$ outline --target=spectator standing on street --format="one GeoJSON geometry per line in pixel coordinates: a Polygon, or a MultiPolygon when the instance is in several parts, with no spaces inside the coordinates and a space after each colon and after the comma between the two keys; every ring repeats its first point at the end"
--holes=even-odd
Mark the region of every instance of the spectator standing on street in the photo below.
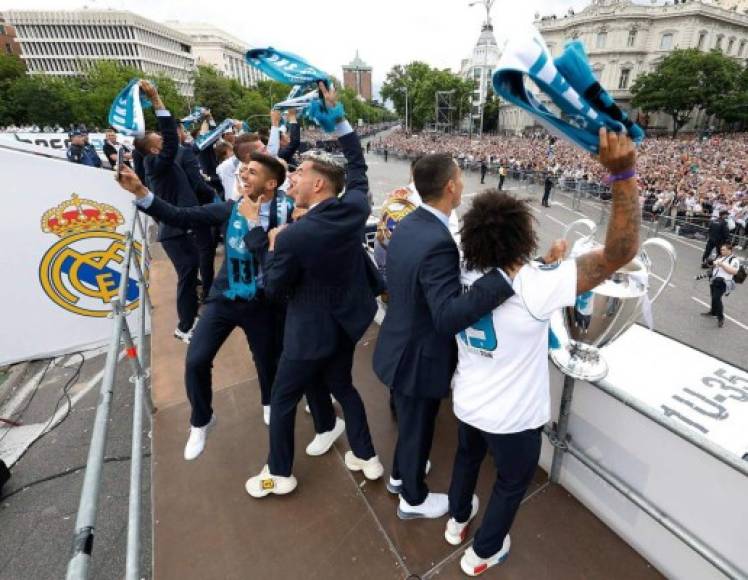
{"type": "Polygon", "coordinates": [[[545,177],[544,188],[544,194],[542,200],[542,205],[546,207],[550,207],[549,200],[550,194],[552,189],[554,185],[552,176],[549,172],[545,177]]]}
{"type": "Polygon", "coordinates": [[[709,268],[708,261],[713,250],[718,249],[729,240],[730,232],[727,223],[727,217],[729,213],[727,210],[721,210],[717,220],[711,222],[709,226],[706,246],[702,258],[702,268],[709,268]]]}
{"type": "Polygon", "coordinates": [[[498,190],[502,192],[504,182],[506,177],[506,168],[504,163],[503,162],[500,164],[499,171],[499,177],[498,190]]]}
{"type": "Polygon", "coordinates": [[[487,172],[488,168],[485,156],[482,156],[480,162],[480,166],[481,184],[485,184],[485,176],[487,172]]]}
{"type": "Polygon", "coordinates": [[[388,150],[386,146],[384,149],[384,158],[385,162],[388,162],[388,150]]]}
{"type": "Polygon", "coordinates": [[[102,163],[94,147],[87,142],[87,132],[81,129],[77,129],[70,133],[71,143],[67,151],[67,157],[70,162],[97,168],[102,167],[102,163]]]}
{"type": "Polygon", "coordinates": [[[713,316],[717,318],[719,328],[724,327],[724,310],[722,302],[722,298],[725,294],[729,294],[734,288],[735,283],[733,279],[739,268],[739,261],[733,252],[733,247],[731,243],[727,242],[720,245],[720,256],[714,262],[710,283],[711,301],[711,307],[709,311],[702,313],[702,316],[713,316]]]}

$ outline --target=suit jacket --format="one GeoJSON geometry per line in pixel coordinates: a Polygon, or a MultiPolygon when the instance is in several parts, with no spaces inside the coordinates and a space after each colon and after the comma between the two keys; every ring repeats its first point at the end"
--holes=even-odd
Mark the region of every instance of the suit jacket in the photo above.
{"type": "MultiPolygon", "coordinates": [[[[168,116],[157,116],[158,127],[163,139],[163,146],[161,152],[157,155],[148,155],[144,161],[146,180],[149,189],[158,197],[177,207],[190,207],[198,205],[198,201],[187,176],[182,168],[176,161],[179,148],[179,142],[175,119],[169,114],[168,116]]],[[[159,224],[158,240],[162,241],[184,235],[187,230],[163,223],[159,224]]]]}
{"type": "MultiPolygon", "coordinates": [[[[297,360],[319,360],[334,353],[341,338],[345,336],[357,342],[373,320],[377,308],[372,281],[373,267],[362,246],[365,224],[369,214],[367,169],[358,136],[353,132],[339,138],[339,142],[347,161],[346,193],[341,197],[327,199],[313,208],[299,221],[291,225],[276,238],[274,251],[267,254],[264,272],[265,292],[272,298],[289,297],[284,336],[284,356],[297,360]]],[[[248,247],[256,248],[267,244],[266,231],[256,226],[248,234],[248,247]]],[[[382,285],[380,277],[376,283],[382,285]]]]}
{"type": "Polygon", "coordinates": [[[177,162],[186,174],[192,188],[198,200],[201,205],[212,203],[216,200],[216,192],[202,176],[200,166],[197,158],[192,147],[188,146],[180,145],[177,156],[177,162]]]}
{"type": "Polygon", "coordinates": [[[284,159],[287,163],[291,164],[294,156],[299,147],[301,142],[300,137],[300,127],[299,123],[291,123],[288,125],[289,129],[289,137],[290,141],[288,146],[279,148],[278,157],[284,159]]]}
{"type": "Polygon", "coordinates": [[[473,324],[514,294],[511,286],[499,271],[492,271],[476,281],[469,292],[462,293],[458,249],[447,227],[435,216],[423,207],[419,207],[399,223],[388,246],[387,265],[388,302],[386,315],[381,327],[374,355],[373,364],[375,372],[382,382],[407,396],[422,398],[442,398],[448,396],[457,360],[456,334],[473,324]]]}

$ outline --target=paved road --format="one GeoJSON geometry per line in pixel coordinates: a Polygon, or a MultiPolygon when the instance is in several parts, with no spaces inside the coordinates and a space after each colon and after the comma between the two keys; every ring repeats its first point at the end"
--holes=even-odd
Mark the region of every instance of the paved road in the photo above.
{"type": "MultiPolygon", "coordinates": [[[[669,336],[744,369],[748,366],[745,345],[748,338],[748,286],[739,286],[733,294],[725,299],[726,325],[718,330],[715,319],[700,317],[699,313],[709,308],[709,287],[707,281],[694,281],[695,275],[702,272],[699,266],[703,247],[702,243],[665,233],[664,237],[672,242],[678,255],[678,262],[670,285],[654,307],[655,329],[669,336]]],[[[599,202],[584,201],[580,212],[572,210],[570,197],[560,192],[554,193],[552,208],[546,209],[539,204],[542,193],[539,188],[523,189],[520,183],[507,180],[504,187],[519,196],[529,198],[538,221],[541,249],[547,248],[553,239],[560,237],[566,224],[582,217],[588,217],[598,222],[601,212],[599,202]]],[[[390,157],[386,164],[381,156],[372,153],[367,156],[371,188],[374,194],[375,206],[380,205],[389,191],[408,182],[409,176],[409,162],[390,157]]],[[[495,184],[493,176],[488,176],[486,185],[481,185],[478,172],[465,172],[463,176],[465,184],[461,213],[467,210],[475,193],[495,184]]],[[[663,277],[666,265],[664,257],[653,255],[656,273],[663,277]]],[[[642,239],[651,235],[647,224],[642,229],[642,239]]],[[[604,237],[605,226],[600,226],[598,240],[604,237]]],[[[677,361],[663,361],[664,364],[677,364],[677,361]]]]}

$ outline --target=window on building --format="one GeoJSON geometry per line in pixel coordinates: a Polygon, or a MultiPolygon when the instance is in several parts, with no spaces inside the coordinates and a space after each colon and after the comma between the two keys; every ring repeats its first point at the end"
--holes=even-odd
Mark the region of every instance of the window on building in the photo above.
{"type": "Polygon", "coordinates": [[[727,50],[726,52],[728,55],[732,53],[735,41],[735,38],[730,38],[728,42],[727,50]]]}
{"type": "Polygon", "coordinates": [[[667,33],[662,35],[660,45],[660,50],[671,50],[673,47],[673,33],[667,33]]]}
{"type": "Polygon", "coordinates": [[[697,45],[697,49],[699,50],[703,50],[706,44],[707,32],[703,31],[699,33],[699,35],[697,45]]]}
{"type": "Polygon", "coordinates": [[[629,32],[627,42],[627,47],[634,47],[636,42],[637,34],[637,30],[632,28],[629,32]]]}
{"type": "Polygon", "coordinates": [[[628,88],[630,78],[631,68],[623,68],[620,75],[618,87],[619,90],[623,90],[628,88]]]}
{"type": "Polygon", "coordinates": [[[744,54],[746,44],[746,40],[741,40],[740,44],[739,45],[737,56],[742,57],[744,54]]]}
{"type": "Polygon", "coordinates": [[[607,37],[607,32],[603,31],[597,34],[596,41],[596,48],[601,49],[605,48],[607,37]]]}
{"type": "Polygon", "coordinates": [[[722,47],[723,43],[724,36],[720,34],[719,36],[718,34],[715,44],[715,48],[720,51],[722,51],[723,45],[722,47]]]}

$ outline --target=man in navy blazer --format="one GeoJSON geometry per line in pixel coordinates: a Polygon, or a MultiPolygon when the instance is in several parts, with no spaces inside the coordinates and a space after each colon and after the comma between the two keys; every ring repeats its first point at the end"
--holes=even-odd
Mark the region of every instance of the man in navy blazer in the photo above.
{"type": "MultiPolygon", "coordinates": [[[[291,185],[288,191],[297,206],[309,210],[297,223],[267,232],[259,228],[250,229],[248,247],[267,243],[269,251],[264,266],[265,292],[272,297],[288,296],[283,350],[271,395],[270,446],[268,462],[259,474],[247,480],[246,491],[254,497],[289,493],[297,486],[296,478],[292,474],[296,407],[306,386],[330,390],[342,407],[345,422],[339,420],[331,436],[336,437],[346,430],[351,450],[345,456],[346,467],[354,471],[362,471],[368,479],[380,478],[384,470],[373,447],[363,402],[352,382],[352,365],[355,346],[373,320],[376,310],[375,296],[377,281],[372,276],[373,265],[362,248],[366,220],[369,214],[367,169],[359,139],[347,121],[339,120],[334,130],[347,162],[347,172],[326,158],[307,158],[290,177],[291,185]],[[345,185],[345,195],[338,196],[345,185]]],[[[337,96],[319,83],[328,107],[334,108],[337,96]]]]}
{"type": "Polygon", "coordinates": [[[374,370],[383,383],[393,389],[399,430],[391,478],[387,487],[391,492],[400,494],[398,516],[404,519],[421,517],[436,518],[448,513],[447,494],[430,493],[424,481],[433,437],[435,422],[441,400],[449,395],[451,379],[457,362],[456,334],[474,324],[513,294],[512,286],[499,271],[489,272],[476,282],[469,292],[463,293],[460,282],[459,252],[449,230],[449,213],[460,204],[463,187],[461,171],[449,154],[426,155],[418,161],[413,169],[415,185],[424,203],[399,223],[389,243],[387,261],[388,306],[379,335],[373,362],[374,370]]]}

